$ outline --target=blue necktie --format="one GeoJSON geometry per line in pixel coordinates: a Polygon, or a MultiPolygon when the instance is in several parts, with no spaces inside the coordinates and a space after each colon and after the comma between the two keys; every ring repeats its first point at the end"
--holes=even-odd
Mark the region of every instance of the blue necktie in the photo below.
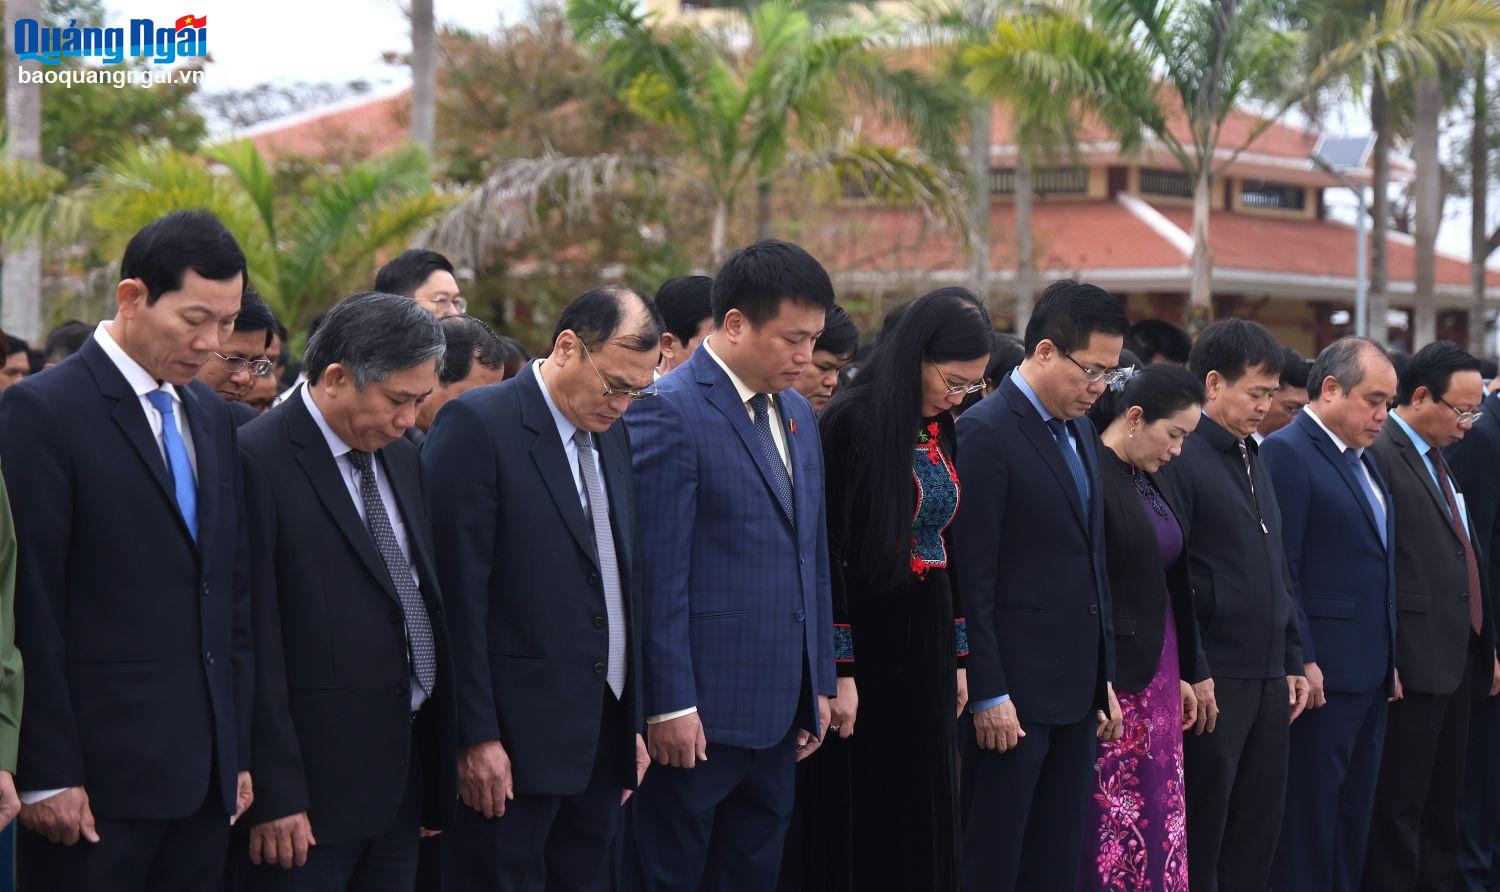
{"type": "Polygon", "coordinates": [[[1386,546],[1386,518],[1385,511],[1373,488],[1370,478],[1363,467],[1361,455],[1354,448],[1347,448],[1344,453],[1345,460],[1351,465],[1351,470],[1362,489],[1374,515],[1382,546],[1386,546]]]}
{"type": "Polygon", "coordinates": [[[1083,464],[1073,445],[1066,422],[1060,419],[1052,418],[1045,423],[1054,437],[1076,485],[1080,498],[1085,518],[1089,516],[1091,489],[1083,464]]]}
{"type": "Polygon", "coordinates": [[[770,424],[768,394],[757,394],[748,401],[754,415],[754,423],[763,453],[770,466],[773,479],[779,501],[789,517],[793,517],[791,481],[785,464],[775,443],[770,424]]]}
{"type": "Polygon", "coordinates": [[[162,417],[162,442],[165,449],[169,474],[172,479],[177,503],[185,523],[196,543],[198,533],[196,495],[196,483],[185,445],[177,428],[172,396],[159,389],[146,394],[146,398],[162,417]]]}

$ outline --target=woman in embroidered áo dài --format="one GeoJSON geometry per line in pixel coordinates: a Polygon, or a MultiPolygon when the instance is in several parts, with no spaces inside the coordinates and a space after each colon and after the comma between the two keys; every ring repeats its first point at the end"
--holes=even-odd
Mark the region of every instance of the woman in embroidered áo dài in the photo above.
{"type": "Polygon", "coordinates": [[[1208,675],[1198,642],[1182,532],[1168,496],[1159,488],[1153,473],[1180,452],[1182,441],[1197,427],[1203,400],[1202,380],[1178,366],[1150,366],[1099,400],[1091,414],[1105,449],[1100,450],[1106,537],[1106,569],[1111,586],[1116,652],[1115,686],[1123,716],[1121,737],[1098,745],[1092,807],[1076,889],[1130,892],[1185,892],[1188,888],[1186,825],[1182,753],[1183,730],[1195,721],[1197,705],[1191,684],[1208,675]]]}
{"type": "Polygon", "coordinates": [[[829,733],[844,738],[845,763],[817,752],[808,762],[804,822],[804,838],[801,889],[915,889],[945,892],[958,889],[958,830],[955,751],[956,716],[967,696],[962,665],[968,649],[944,537],[960,502],[960,483],[955,472],[952,409],[981,382],[992,341],[989,320],[980,303],[965,290],[948,287],[915,301],[860,374],[836,395],[821,417],[839,687],[829,733]],[[823,783],[820,776],[847,777],[847,784],[823,783]]]}

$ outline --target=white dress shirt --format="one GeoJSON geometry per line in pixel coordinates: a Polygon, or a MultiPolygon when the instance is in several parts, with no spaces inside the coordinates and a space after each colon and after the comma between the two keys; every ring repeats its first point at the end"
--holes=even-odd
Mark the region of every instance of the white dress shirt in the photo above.
{"type": "MultiPolygon", "coordinates": [[[[1388,510],[1385,498],[1380,489],[1375,483],[1369,472],[1368,468],[1362,458],[1364,449],[1357,449],[1355,453],[1361,457],[1358,467],[1370,489],[1381,506],[1383,513],[1388,510]]],[[[1343,441],[1323,423],[1310,405],[1303,410],[1309,414],[1317,425],[1327,434],[1341,454],[1345,453],[1352,448],[1343,441]]]]}
{"type": "MultiPolygon", "coordinates": [[[[359,470],[348,456],[352,449],[329,426],[306,386],[300,388],[300,396],[323,436],[334,458],[335,464],[361,521],[367,523],[359,470]]],[[[420,581],[412,560],[407,529],[389,481],[377,457],[371,464],[379,496],[383,504],[402,554],[407,561],[413,583],[420,588],[420,581]]],[[[411,681],[411,711],[416,712],[429,695],[418,682],[414,669],[411,681]]]]}
{"type": "MultiPolygon", "coordinates": [[[[173,384],[158,381],[123,350],[108,332],[109,320],[105,320],[97,326],[94,336],[105,353],[124,377],[137,396],[165,466],[170,470],[170,462],[162,440],[163,416],[147,399],[147,394],[160,390],[168,393],[172,400],[175,426],[184,444],[195,478],[197,474],[197,460],[190,427],[184,420],[182,399],[173,384]]],[[[64,792],[67,788],[56,788],[39,791],[21,791],[19,796],[23,804],[30,805],[64,792]]]]}
{"type": "MultiPolygon", "coordinates": [[[[726,374],[733,385],[753,425],[754,421],[754,412],[749,401],[759,394],[747,386],[717,354],[712,347],[712,334],[702,342],[700,346],[726,374]]],[[[780,457],[787,471],[790,482],[792,475],[792,468],[776,394],[768,394],[769,418],[772,437],[780,457]]],[[[676,711],[647,717],[647,724],[654,724],[682,717],[696,712],[696,706],[676,711]]]]}

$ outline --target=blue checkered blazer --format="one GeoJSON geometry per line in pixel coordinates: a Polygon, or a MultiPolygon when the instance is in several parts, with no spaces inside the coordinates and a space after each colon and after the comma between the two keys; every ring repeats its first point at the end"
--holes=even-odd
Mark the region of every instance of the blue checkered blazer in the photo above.
{"type": "Polygon", "coordinates": [[[795,517],[789,517],[774,494],[768,465],[747,411],[729,377],[707,352],[700,349],[683,365],[658,381],[659,397],[635,404],[625,417],[634,451],[642,583],[645,713],[648,717],[697,706],[709,742],[762,749],[779,743],[793,728],[817,729],[814,692],[833,696],[835,683],[822,456],[814,414],[806,400],[790,388],[777,395],[793,470],[795,517]]]}

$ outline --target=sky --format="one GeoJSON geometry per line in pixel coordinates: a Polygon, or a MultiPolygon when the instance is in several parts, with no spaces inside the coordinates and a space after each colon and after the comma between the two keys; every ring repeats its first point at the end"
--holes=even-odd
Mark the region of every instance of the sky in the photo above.
{"type": "MultiPolygon", "coordinates": [[[[264,82],[345,82],[361,78],[376,88],[408,82],[406,70],[383,62],[383,53],[408,51],[411,42],[403,4],[397,0],[180,0],[172,4],[149,0],[106,0],[109,25],[125,25],[131,17],[151,17],[161,27],[183,15],[208,16],[209,48],[214,61],[205,70],[202,87],[205,92],[243,90],[264,82]],[[307,20],[296,24],[298,15],[307,20]]],[[[434,0],[437,21],[486,32],[522,15],[526,0],[434,0]]],[[[1439,237],[1439,251],[1464,258],[1469,256],[1468,201],[1449,199],[1439,237]]],[[[1369,131],[1368,119],[1355,107],[1345,104],[1325,124],[1331,130],[1353,134],[1369,131]]],[[[1335,215],[1353,220],[1354,197],[1343,190],[1330,190],[1328,197],[1335,215]]]]}

